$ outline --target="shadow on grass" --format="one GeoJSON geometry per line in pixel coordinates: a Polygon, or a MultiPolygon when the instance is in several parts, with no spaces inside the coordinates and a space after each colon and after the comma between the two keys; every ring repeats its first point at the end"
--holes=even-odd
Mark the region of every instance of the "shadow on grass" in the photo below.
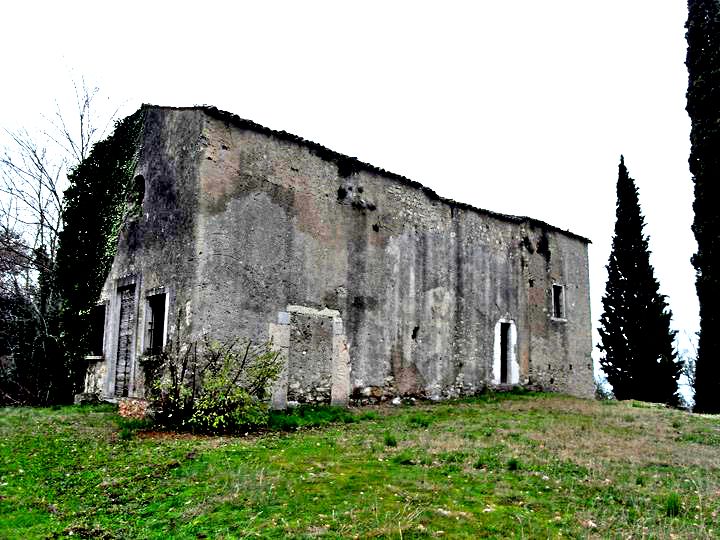
{"type": "Polygon", "coordinates": [[[303,428],[320,427],[335,423],[354,423],[365,420],[374,420],[380,417],[376,411],[366,411],[358,413],[354,413],[343,407],[314,405],[312,406],[300,406],[282,411],[271,411],[267,427],[270,431],[292,431],[303,428]]]}

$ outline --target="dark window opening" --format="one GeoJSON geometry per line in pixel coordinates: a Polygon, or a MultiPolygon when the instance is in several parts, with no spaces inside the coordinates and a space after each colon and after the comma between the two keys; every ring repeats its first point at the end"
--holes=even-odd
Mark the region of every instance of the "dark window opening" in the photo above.
{"type": "Polygon", "coordinates": [[[412,332],[412,339],[415,340],[416,340],[419,330],[419,326],[415,326],[412,332]]]}
{"type": "Polygon", "coordinates": [[[133,203],[137,205],[137,206],[141,206],[144,200],[145,192],[145,178],[141,175],[137,175],[134,180],[134,184],[133,203]]]}
{"type": "Polygon", "coordinates": [[[563,287],[562,285],[555,284],[552,286],[553,300],[553,317],[559,319],[565,318],[564,308],[563,287]]]}
{"type": "Polygon", "coordinates": [[[509,339],[510,323],[502,322],[500,328],[500,382],[504,384],[508,382],[508,376],[509,368],[508,370],[509,350],[509,339]]]}
{"type": "Polygon", "coordinates": [[[148,297],[149,318],[148,323],[148,342],[147,353],[155,355],[161,353],[164,347],[165,329],[165,312],[166,294],[158,294],[148,297]]]}
{"type": "Polygon", "coordinates": [[[89,354],[92,356],[102,356],[103,352],[105,317],[105,305],[97,305],[92,308],[90,313],[89,330],[90,328],[89,345],[89,354]]]}

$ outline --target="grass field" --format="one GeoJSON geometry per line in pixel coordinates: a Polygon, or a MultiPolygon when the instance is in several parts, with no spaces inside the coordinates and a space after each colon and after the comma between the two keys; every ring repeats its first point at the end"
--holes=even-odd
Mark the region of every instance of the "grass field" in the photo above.
{"type": "Polygon", "coordinates": [[[241,437],[213,437],[135,432],[118,426],[118,418],[111,407],[70,407],[57,409],[0,409],[0,538],[310,538],[314,537],[341,538],[716,538],[720,537],[720,420],[631,402],[592,402],[554,395],[490,395],[472,400],[354,411],[352,415],[339,415],[340,421],[327,426],[241,437]]]}

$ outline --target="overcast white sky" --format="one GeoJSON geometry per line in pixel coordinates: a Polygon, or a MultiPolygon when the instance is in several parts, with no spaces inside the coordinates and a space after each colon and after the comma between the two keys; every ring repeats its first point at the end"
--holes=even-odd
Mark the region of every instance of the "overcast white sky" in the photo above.
{"type": "Polygon", "coordinates": [[[690,258],[696,247],[692,233],[692,181],[688,170],[689,120],[685,111],[685,2],[662,0],[552,0],[405,2],[378,1],[150,2],[23,2],[4,4],[0,41],[3,74],[0,127],[34,125],[41,113],[51,113],[55,97],[66,98],[72,77],[84,76],[127,115],[144,102],[166,105],[212,104],[272,128],[290,132],[423,183],[441,195],[494,211],[535,217],[592,239],[590,254],[593,320],[599,319],[614,221],[617,166],[621,152],[640,190],[656,274],[674,312],[674,328],[691,336],[698,328],[698,309],[690,258]]]}

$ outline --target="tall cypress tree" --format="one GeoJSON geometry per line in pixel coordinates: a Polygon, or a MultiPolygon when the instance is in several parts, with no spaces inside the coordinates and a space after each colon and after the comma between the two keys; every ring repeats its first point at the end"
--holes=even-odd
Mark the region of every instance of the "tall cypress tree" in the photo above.
{"type": "Polygon", "coordinates": [[[608,277],[605,294],[602,301],[604,311],[600,320],[601,350],[604,354],[600,362],[617,399],[630,399],[678,405],[678,380],[681,368],[677,362],[673,344],[675,332],[670,330],[671,312],[663,295],[659,293],[659,285],[649,260],[648,238],[643,234],[644,220],[640,210],[637,186],[629,175],[621,155],[617,188],[616,221],[612,249],[607,267],[608,277]]]}
{"type": "Polygon", "coordinates": [[[695,379],[695,412],[720,413],[720,156],[720,0],[689,0],[688,5],[689,12],[686,35],[688,46],[686,63],[689,74],[689,83],[687,95],[687,108],[691,121],[691,140],[690,169],[695,183],[694,220],[692,228],[698,244],[698,250],[692,260],[696,273],[696,287],[700,308],[700,330],[695,379]]]}

